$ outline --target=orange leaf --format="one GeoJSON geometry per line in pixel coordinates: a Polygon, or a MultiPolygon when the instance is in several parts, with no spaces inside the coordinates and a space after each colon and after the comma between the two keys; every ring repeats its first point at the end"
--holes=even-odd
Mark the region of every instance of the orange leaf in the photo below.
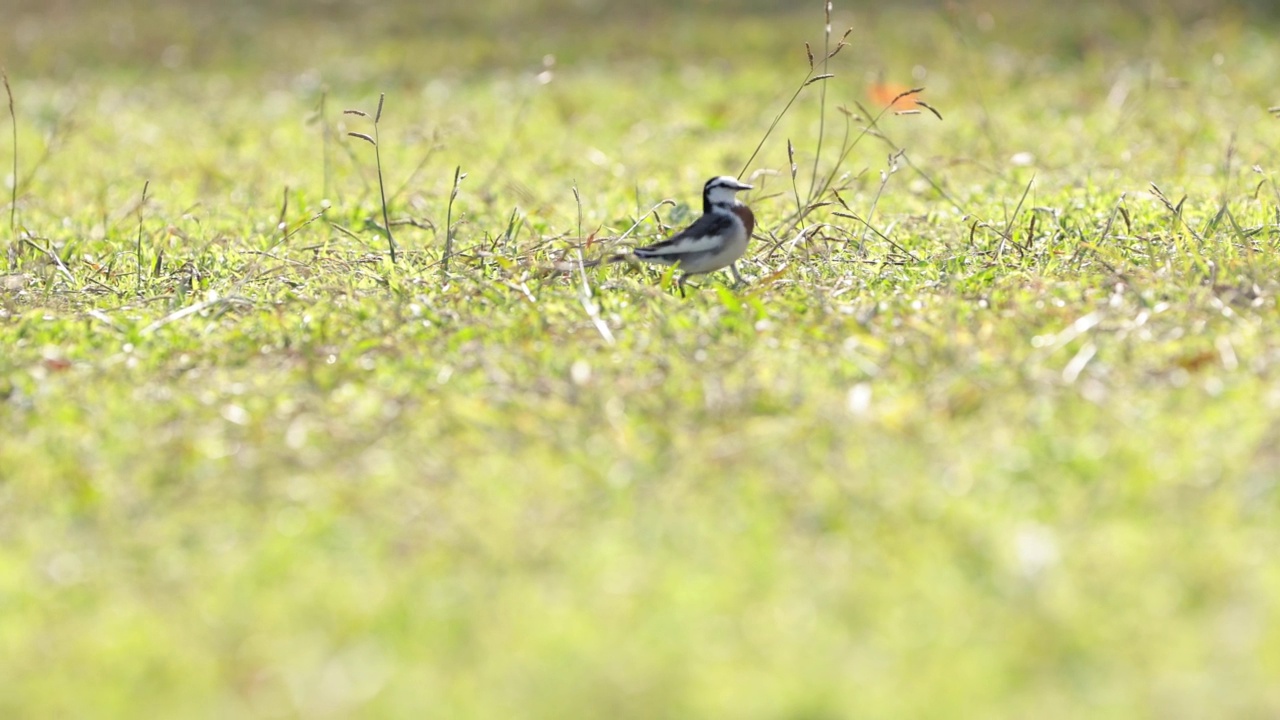
{"type": "Polygon", "coordinates": [[[912,90],[911,86],[887,82],[875,82],[868,87],[868,94],[872,102],[879,107],[898,111],[912,109],[916,107],[915,99],[916,95],[908,93],[912,90]]]}

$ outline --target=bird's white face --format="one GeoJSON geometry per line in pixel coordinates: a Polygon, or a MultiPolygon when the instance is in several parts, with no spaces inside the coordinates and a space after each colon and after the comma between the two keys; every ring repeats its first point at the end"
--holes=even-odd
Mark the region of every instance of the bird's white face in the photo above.
{"type": "Polygon", "coordinates": [[[704,189],[706,200],[713,205],[734,205],[736,192],[753,188],[752,186],[742,183],[732,176],[720,176],[708,181],[704,189]]]}

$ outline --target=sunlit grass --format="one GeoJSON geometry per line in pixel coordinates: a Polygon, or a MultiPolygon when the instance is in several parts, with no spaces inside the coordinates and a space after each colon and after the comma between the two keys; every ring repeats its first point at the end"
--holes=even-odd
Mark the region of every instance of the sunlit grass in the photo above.
{"type": "Polygon", "coordinates": [[[570,273],[550,268],[613,251],[617,235],[644,243],[695,217],[706,177],[738,171],[809,68],[802,43],[823,46],[822,12],[614,12],[553,6],[543,16],[482,2],[468,14],[410,8],[405,16],[184,16],[167,37],[134,7],[69,19],[29,10],[1,42],[13,88],[19,156],[15,237],[4,236],[0,316],[0,715],[478,717],[1266,716],[1280,711],[1280,566],[1276,565],[1278,448],[1276,188],[1275,50],[1261,26],[1229,12],[1200,25],[1092,6],[1070,13],[884,11],[875,16],[837,7],[834,33],[855,29],[831,68],[819,179],[834,167],[850,110],[853,139],[866,124],[873,82],[913,87],[944,116],[884,114],[836,170],[838,192],[804,214],[818,136],[818,84],[803,91],[751,166],[758,229],[739,290],[712,274],[681,300],[669,276],[621,265],[570,273]],[[375,107],[387,93],[378,133],[386,206],[359,122],[341,109],[375,107]],[[41,29],[57,23],[83,44],[53,44],[41,29]],[[389,261],[387,219],[400,257],[389,261]]]}

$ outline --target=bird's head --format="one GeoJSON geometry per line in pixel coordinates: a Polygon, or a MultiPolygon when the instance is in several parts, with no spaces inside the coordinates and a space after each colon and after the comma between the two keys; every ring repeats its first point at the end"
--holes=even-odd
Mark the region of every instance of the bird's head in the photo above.
{"type": "Polygon", "coordinates": [[[712,206],[732,206],[736,203],[735,194],[740,191],[752,189],[752,185],[746,184],[731,176],[718,176],[710,179],[705,183],[703,196],[704,200],[704,212],[710,211],[712,206]]]}

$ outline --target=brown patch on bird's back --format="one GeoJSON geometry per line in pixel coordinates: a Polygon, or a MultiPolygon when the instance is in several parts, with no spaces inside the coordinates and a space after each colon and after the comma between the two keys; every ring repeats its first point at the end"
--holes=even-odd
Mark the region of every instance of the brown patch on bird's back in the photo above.
{"type": "Polygon", "coordinates": [[[752,211],[746,205],[737,205],[732,208],[733,212],[739,217],[745,226],[747,239],[749,242],[753,232],[755,221],[752,211]]]}

